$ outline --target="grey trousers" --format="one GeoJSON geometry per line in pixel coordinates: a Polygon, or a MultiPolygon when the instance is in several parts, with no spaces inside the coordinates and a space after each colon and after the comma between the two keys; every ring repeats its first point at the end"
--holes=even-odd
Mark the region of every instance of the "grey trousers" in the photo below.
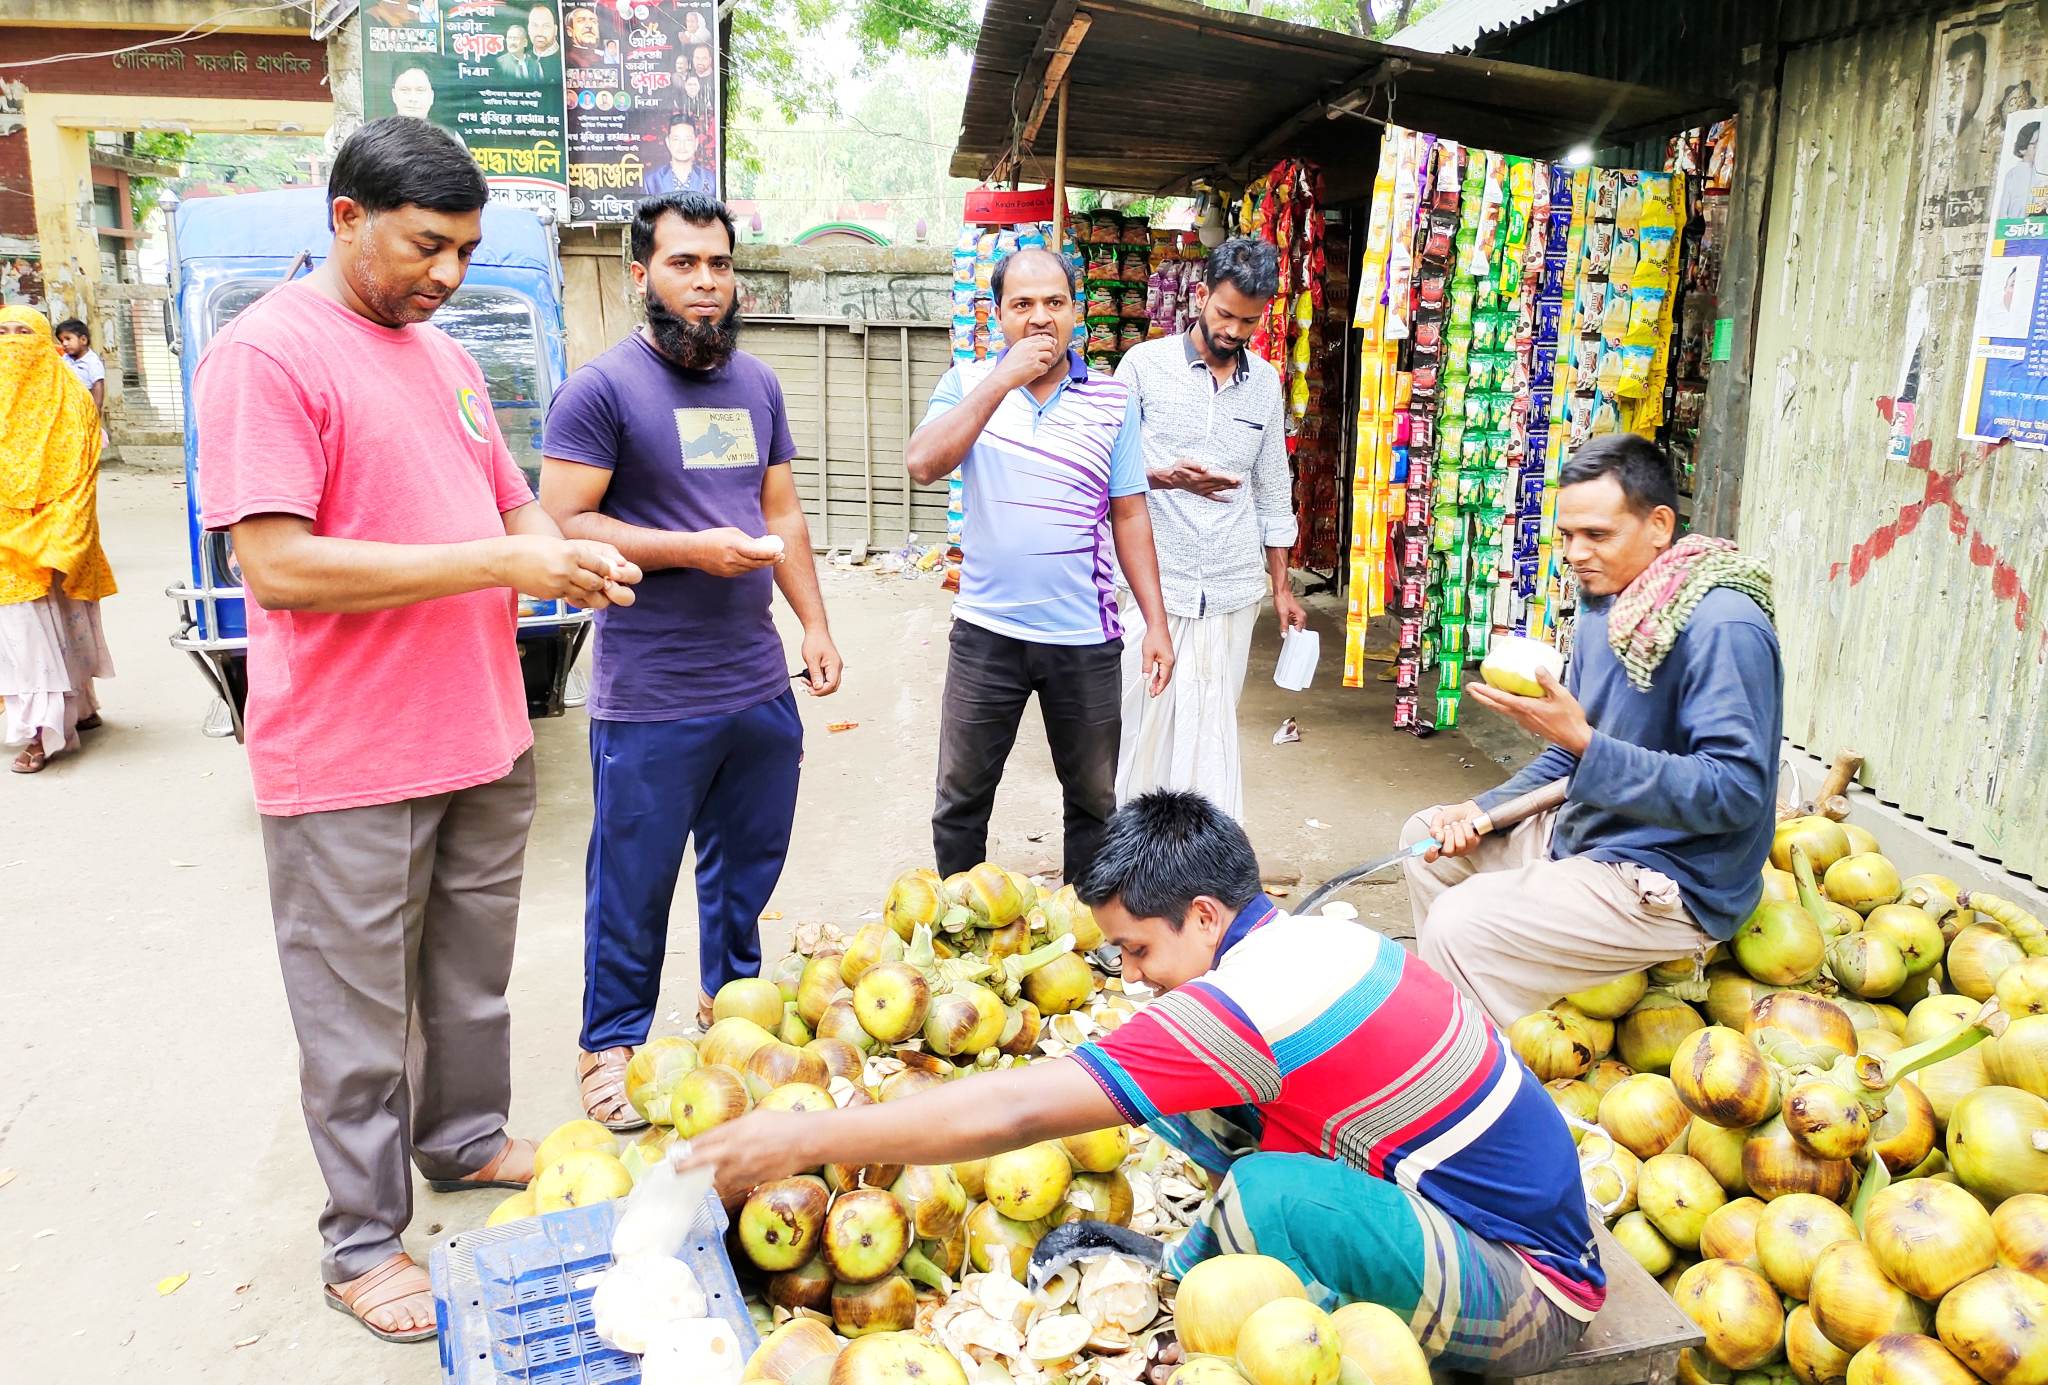
{"type": "Polygon", "coordinates": [[[414,1205],[408,1157],[431,1179],[459,1178],[485,1165],[502,1147],[510,1101],[508,980],[512,963],[524,854],[535,803],[535,770],[530,749],[497,781],[445,795],[261,821],[282,977],[299,1047],[302,1107],[329,1199],[320,1219],[323,1279],[332,1284],[359,1277],[398,1251],[414,1205]]]}
{"type": "MultiPolygon", "coordinates": [[[[1409,857],[1404,866],[1421,958],[1482,1006],[1500,1029],[1568,994],[1624,976],[1663,961],[1702,954],[1713,943],[1686,912],[1677,885],[1662,873],[1632,864],[1599,862],[1579,856],[1552,861],[1549,848],[1557,814],[1553,811],[1523,821],[1504,834],[1488,835],[1468,855],[1429,862],[1409,857]]],[[[1403,848],[1429,837],[1429,810],[1408,819],[1400,838],[1403,848]]]]}

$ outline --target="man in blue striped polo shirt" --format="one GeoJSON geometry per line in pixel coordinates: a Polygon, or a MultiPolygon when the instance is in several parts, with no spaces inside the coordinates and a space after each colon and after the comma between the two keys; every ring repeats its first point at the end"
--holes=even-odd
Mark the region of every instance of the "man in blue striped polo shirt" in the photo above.
{"type": "Polygon", "coordinates": [[[1166,688],[1174,658],[1162,601],[1135,405],[1125,384],[1090,369],[1069,347],[1077,315],[1073,270],[1059,255],[1036,249],[1013,253],[996,266],[991,285],[1007,350],[990,360],[955,366],[942,380],[905,452],[909,474],[923,485],[962,469],[966,506],[963,560],[943,701],[933,838],[937,869],[949,876],[986,859],[989,813],[1027,701],[1036,692],[1064,799],[1064,877],[1078,881],[1091,865],[1115,803],[1123,636],[1114,589],[1119,567],[1145,619],[1141,664],[1153,697],[1166,688]]]}

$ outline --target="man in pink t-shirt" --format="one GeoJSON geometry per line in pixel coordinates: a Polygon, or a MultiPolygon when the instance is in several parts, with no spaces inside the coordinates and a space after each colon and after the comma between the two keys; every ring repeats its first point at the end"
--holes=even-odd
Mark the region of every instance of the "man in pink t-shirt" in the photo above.
{"type": "Polygon", "coordinates": [[[527,832],[535,802],[532,742],[516,646],[516,591],[593,608],[630,604],[638,570],[607,543],[566,540],[535,501],[496,429],[482,373],[461,348],[426,321],[460,285],[481,233],[486,183],[461,145],[426,122],[396,116],[361,127],[338,153],[328,185],[334,238],[327,259],[306,278],[277,288],[237,317],[212,344],[195,375],[203,523],[230,532],[250,599],[246,735],[285,989],[301,1052],[302,1106],[330,1199],[320,1221],[326,1301],[386,1340],[422,1341],[436,1332],[431,1286],[399,1240],[413,1210],[408,1156],[437,1190],[526,1185],[534,1147],[505,1133],[510,1094],[508,984],[527,832]]]}

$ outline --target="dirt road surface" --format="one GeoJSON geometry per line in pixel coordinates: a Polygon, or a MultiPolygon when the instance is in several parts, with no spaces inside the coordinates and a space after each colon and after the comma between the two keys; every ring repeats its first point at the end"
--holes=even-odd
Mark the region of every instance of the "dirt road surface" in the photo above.
{"type": "MultiPolygon", "coordinates": [[[[257,827],[241,748],[200,734],[209,699],[197,672],[167,645],[174,609],[160,592],[185,573],[184,492],[163,473],[109,471],[102,484],[103,529],[123,590],[104,610],[120,676],[103,687],[107,728],[39,776],[0,778],[0,1188],[0,1377],[26,1385],[105,1381],[430,1382],[439,1378],[434,1347],[380,1344],[318,1300],[316,1214],[323,1197],[297,1103],[294,1049],[276,966],[257,827]],[[159,1281],[191,1276],[168,1294],[159,1281]]],[[[933,578],[910,582],[847,568],[827,572],[826,599],[849,672],[841,695],[804,705],[807,758],[793,852],[763,932],[772,957],[800,920],[855,921],[900,869],[925,863],[948,601],[933,578]]],[[[1249,828],[1269,877],[1313,883],[1362,858],[1390,849],[1408,811],[1488,787],[1500,774],[1457,735],[1421,742],[1388,729],[1391,687],[1340,688],[1341,608],[1315,609],[1325,655],[1310,694],[1282,694],[1270,681],[1278,640],[1270,618],[1261,626],[1243,711],[1249,828]],[[1270,737],[1287,714],[1298,718],[1302,742],[1275,746],[1270,737]]],[[[582,864],[590,818],[585,720],[580,711],[537,727],[542,800],[529,847],[517,963],[513,975],[515,1131],[537,1135],[578,1114],[572,1069],[580,1004],[582,864]]],[[[998,799],[992,858],[1032,872],[1058,868],[1058,792],[1034,709],[998,799]]],[[[676,899],[659,1033],[682,1029],[696,983],[694,910],[687,882],[676,899]]],[[[420,1260],[448,1233],[481,1224],[500,1194],[435,1195],[421,1185],[407,1245],[420,1260]]],[[[1398,883],[1353,893],[1366,921],[1405,929],[1406,900],[1398,883]]]]}

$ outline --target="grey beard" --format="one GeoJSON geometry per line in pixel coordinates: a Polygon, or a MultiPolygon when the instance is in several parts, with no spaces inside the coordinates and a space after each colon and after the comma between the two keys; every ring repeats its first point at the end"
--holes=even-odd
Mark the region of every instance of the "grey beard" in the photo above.
{"type": "Polygon", "coordinates": [[[648,325],[656,346],[663,355],[687,369],[710,370],[724,366],[736,349],[742,319],[737,302],[715,323],[702,324],[689,322],[669,310],[656,293],[649,293],[645,299],[648,325]]]}

